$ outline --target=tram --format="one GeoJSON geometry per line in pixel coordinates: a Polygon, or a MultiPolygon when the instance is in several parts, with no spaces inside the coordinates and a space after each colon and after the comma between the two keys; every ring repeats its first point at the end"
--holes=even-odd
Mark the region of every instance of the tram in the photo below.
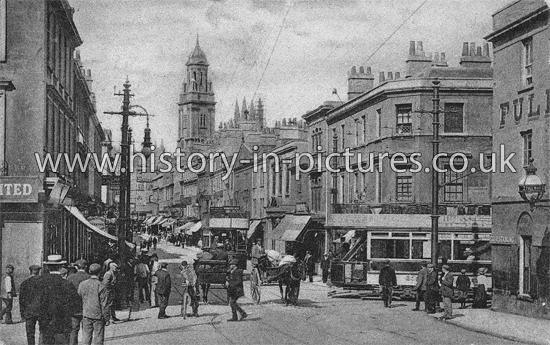
{"type": "MultiPolygon", "coordinates": [[[[416,294],[415,288],[417,275],[423,261],[430,262],[431,254],[431,233],[426,231],[406,231],[402,230],[382,231],[356,231],[359,235],[349,252],[339,260],[334,260],[331,265],[331,281],[335,286],[350,290],[362,290],[362,296],[379,296],[380,288],[378,283],[380,269],[384,266],[383,262],[389,259],[391,266],[396,270],[397,286],[393,291],[394,296],[406,299],[415,298],[416,294]]],[[[472,282],[471,287],[476,283],[476,278],[479,268],[486,268],[490,278],[491,263],[490,228],[483,231],[447,231],[439,233],[439,268],[446,263],[457,278],[462,269],[466,269],[466,273],[472,282]]],[[[487,286],[490,292],[492,286],[487,286]]],[[[473,291],[468,294],[472,297],[473,291]]]]}

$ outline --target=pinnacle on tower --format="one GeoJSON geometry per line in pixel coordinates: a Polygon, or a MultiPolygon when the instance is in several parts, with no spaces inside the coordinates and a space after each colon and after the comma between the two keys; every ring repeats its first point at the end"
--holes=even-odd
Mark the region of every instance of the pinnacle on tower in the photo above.
{"type": "Polygon", "coordinates": [[[250,103],[249,110],[249,114],[248,119],[251,120],[256,120],[256,116],[254,103],[253,99],[250,103]]]}
{"type": "Polygon", "coordinates": [[[238,100],[235,101],[234,119],[236,121],[238,121],[240,117],[240,113],[238,104],[238,100]]]}
{"type": "Polygon", "coordinates": [[[246,99],[244,96],[243,101],[241,109],[241,118],[246,119],[245,116],[245,111],[247,110],[246,99]]]}
{"type": "Polygon", "coordinates": [[[260,125],[260,129],[264,127],[264,110],[263,103],[261,97],[260,97],[258,101],[257,108],[257,115],[258,121],[260,125]]]}

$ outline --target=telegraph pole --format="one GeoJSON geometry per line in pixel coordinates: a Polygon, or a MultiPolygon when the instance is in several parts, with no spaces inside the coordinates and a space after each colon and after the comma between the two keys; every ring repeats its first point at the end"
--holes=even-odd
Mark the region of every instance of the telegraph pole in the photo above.
{"type": "MultiPolygon", "coordinates": [[[[432,256],[431,261],[437,268],[438,260],[438,241],[439,215],[439,173],[437,167],[432,167],[432,195],[431,230],[431,250],[432,256]]],[[[433,109],[432,113],[433,117],[433,141],[432,139],[433,151],[432,161],[439,153],[439,145],[440,141],[439,134],[439,127],[440,101],[439,94],[440,80],[433,80],[433,109]]],[[[435,162],[436,166],[437,162],[435,162]]]]}

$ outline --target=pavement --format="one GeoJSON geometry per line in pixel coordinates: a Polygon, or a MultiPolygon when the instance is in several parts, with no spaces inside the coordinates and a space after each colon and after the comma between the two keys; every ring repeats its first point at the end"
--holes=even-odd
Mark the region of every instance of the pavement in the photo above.
{"type": "MultiPolygon", "coordinates": [[[[455,318],[445,321],[440,321],[424,312],[412,312],[413,302],[394,300],[394,308],[384,308],[378,299],[364,300],[356,298],[333,298],[329,295],[337,289],[321,282],[316,276],[313,283],[302,282],[298,307],[286,307],[281,301],[277,285],[261,286],[262,302],[257,306],[249,299],[249,286],[245,286],[245,297],[238,301],[250,315],[244,322],[230,323],[225,321],[231,317],[230,309],[224,301],[224,296],[213,298],[210,304],[199,306],[200,318],[190,317],[184,319],[179,316],[181,299],[177,292],[172,293],[167,313],[172,318],[157,320],[158,309],[143,304],[129,316],[129,310],[117,311],[117,317],[123,321],[112,324],[106,328],[106,344],[179,344],[190,341],[198,343],[219,344],[392,344],[514,344],[518,343],[533,344],[550,344],[550,320],[535,319],[484,309],[454,309],[455,318]]],[[[160,261],[167,261],[176,286],[178,282],[177,264],[183,260],[192,260],[198,250],[194,248],[179,248],[162,241],[157,248],[160,261]]],[[[14,325],[0,325],[0,345],[22,345],[26,343],[24,323],[20,322],[18,304],[14,305],[14,325]]],[[[223,293],[222,289],[213,293],[223,293]]]]}

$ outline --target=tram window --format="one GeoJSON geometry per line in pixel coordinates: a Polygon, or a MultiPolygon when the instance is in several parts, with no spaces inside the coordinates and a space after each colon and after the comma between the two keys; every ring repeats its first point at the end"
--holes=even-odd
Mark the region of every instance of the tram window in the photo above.
{"type": "Polygon", "coordinates": [[[468,257],[471,256],[475,257],[475,260],[491,260],[491,247],[488,241],[464,241],[454,240],[454,260],[468,260],[468,257]],[[466,251],[468,248],[471,252],[466,251]]]}
{"type": "Polygon", "coordinates": [[[382,258],[405,259],[409,259],[409,240],[385,239],[372,239],[371,242],[371,258],[382,258]]]}
{"type": "Polygon", "coordinates": [[[452,252],[451,248],[451,242],[453,241],[447,240],[441,240],[443,241],[439,241],[439,255],[441,258],[445,258],[449,260],[453,259],[452,258],[451,256],[452,252]]]}
{"type": "Polygon", "coordinates": [[[430,245],[431,244],[427,241],[423,240],[413,240],[412,243],[412,259],[420,259],[429,258],[430,248],[425,247],[430,245]]]}

